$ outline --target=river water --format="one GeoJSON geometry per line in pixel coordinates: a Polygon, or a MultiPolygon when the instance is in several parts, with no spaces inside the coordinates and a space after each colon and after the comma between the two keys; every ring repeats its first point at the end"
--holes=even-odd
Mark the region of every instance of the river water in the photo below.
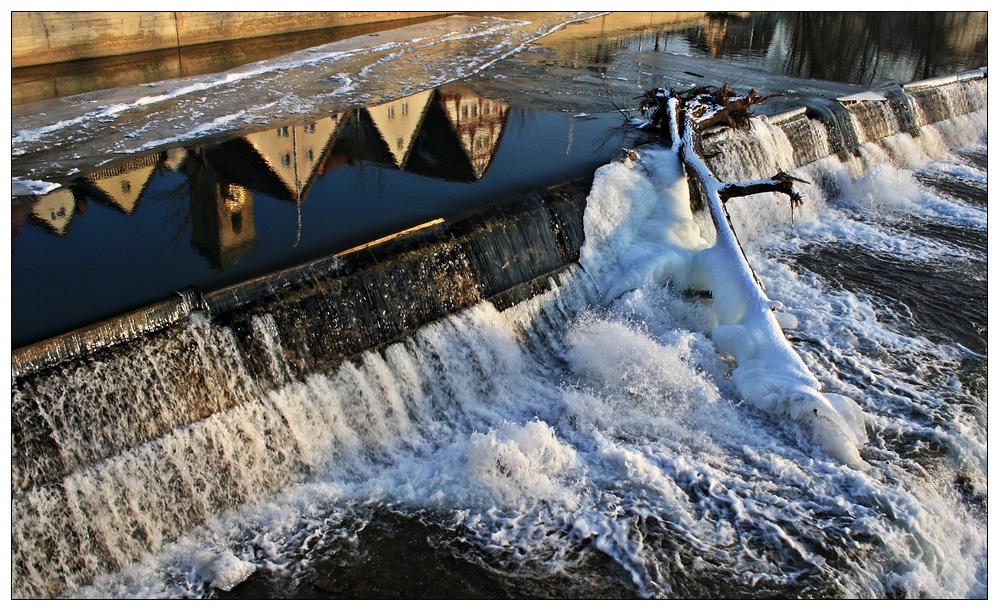
{"type": "MultiPolygon", "coordinates": [[[[531,43],[559,21],[520,25],[471,18],[408,58],[403,51],[431,37],[426,23],[380,50],[424,71],[397,82],[408,96],[392,95],[382,56],[330,70],[343,107],[320,107],[300,88],[290,102],[280,89],[312,80],[319,64],[295,60],[267,74],[268,83],[187,100],[167,84],[150,86],[163,101],[139,104],[127,90],[103,94],[124,106],[112,112],[98,94],[45,108],[58,120],[15,120],[15,187],[36,193],[15,205],[13,325],[16,347],[145,304],[192,285],[210,289],[342,250],[399,229],[595,171],[586,213],[584,255],[548,292],[502,311],[486,301],[326,372],[309,375],[64,478],[59,487],[81,525],[37,559],[22,548],[47,525],[50,490],[19,497],[14,546],[34,569],[15,574],[15,596],[260,598],[666,597],[695,598],[987,597],[987,135],[985,110],[862,147],[858,158],[827,157],[794,171],[810,182],[792,222],[785,201],[764,195],[731,204],[733,222],[766,293],[799,321],[786,335],[825,389],[852,398],[865,413],[867,442],[860,446],[862,468],[847,467],[823,452],[797,423],[757,411],[744,401],[731,378],[732,363],[709,339],[718,319],[711,300],[650,279],[609,302],[603,288],[622,278],[630,258],[656,247],[648,228],[670,226],[664,212],[646,204],[634,184],[666,185],[613,156],[650,139],[623,124],[638,93],[653,86],[730,82],[788,95],[768,101],[770,113],[876,87],[983,66],[984,26],[977,15],[870,15],[860,14],[712,16],[675,24],[662,17],[596,17],[531,43]],[[163,489],[191,485],[207,507],[222,476],[249,500],[179,533],[157,516],[173,513],[163,489]],[[448,102],[475,111],[479,141],[463,145],[460,121],[450,120],[448,102]],[[405,101],[420,121],[390,135],[386,123],[405,101]],[[149,487],[153,465],[174,465],[177,482],[149,487]],[[276,107],[307,118],[254,125],[276,107]],[[69,561],[75,540],[99,551],[69,561]],[[284,165],[280,137],[307,142],[290,148],[284,165]],[[600,247],[596,239],[609,221],[614,238],[600,247]],[[131,164],[114,161],[124,150],[142,154],[131,164]],[[454,47],[481,34],[488,44],[454,47]],[[871,51],[866,62],[854,61],[856,47],[871,51]],[[305,467],[288,477],[287,460],[305,467]]],[[[189,333],[217,342],[211,323],[192,315],[189,333]]],[[[313,56],[363,57],[320,48],[313,56]]]]}

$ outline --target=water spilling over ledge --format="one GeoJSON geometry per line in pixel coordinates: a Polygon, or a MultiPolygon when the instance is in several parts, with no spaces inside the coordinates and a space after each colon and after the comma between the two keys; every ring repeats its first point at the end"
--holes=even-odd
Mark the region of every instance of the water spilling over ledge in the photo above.
{"type": "MultiPolygon", "coordinates": [[[[488,299],[502,310],[563,285],[588,285],[577,262],[583,240],[583,217],[590,179],[583,179],[527,197],[420,227],[385,240],[239,285],[204,294],[192,290],[150,308],[14,352],[12,359],[12,465],[15,596],[53,596],[156,549],[211,515],[307,477],[311,466],[308,422],[292,422],[269,398],[294,383],[325,384],[319,373],[350,385],[350,370],[339,366],[355,360],[364,371],[376,371],[379,349],[392,362],[391,347],[426,326],[488,299]],[[262,429],[245,431],[247,421],[262,429]]],[[[754,125],[753,131],[706,134],[705,146],[716,174],[730,180],[757,178],[835,156],[849,165],[865,155],[864,146],[900,133],[915,134],[923,127],[985,109],[987,77],[978,71],[938,82],[906,85],[872,97],[784,113],[754,125]]],[[[346,417],[364,421],[363,407],[344,406],[346,417]]],[[[357,384],[358,406],[368,405],[365,386],[357,384]]],[[[390,423],[391,414],[377,413],[369,416],[390,423]]],[[[585,293],[572,307],[583,307],[589,298],[585,293]]]]}

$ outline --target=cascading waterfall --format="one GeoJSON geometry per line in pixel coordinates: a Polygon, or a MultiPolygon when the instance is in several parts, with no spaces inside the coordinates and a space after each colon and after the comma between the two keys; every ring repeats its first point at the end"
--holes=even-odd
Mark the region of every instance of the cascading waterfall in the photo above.
{"type": "MultiPolygon", "coordinates": [[[[660,286],[649,269],[631,290],[604,303],[619,278],[619,245],[601,251],[607,265],[595,265],[593,217],[603,215],[606,240],[655,241],[648,227],[678,228],[655,207],[619,199],[621,191],[598,175],[596,182],[555,190],[243,286],[192,299],[186,315],[140,338],[103,339],[55,353],[36,347],[16,355],[12,392],[13,596],[204,596],[210,587],[229,589],[255,571],[305,576],[324,547],[371,517],[360,505],[383,502],[453,530],[503,570],[553,571],[608,558],[633,592],[645,596],[975,596],[984,594],[984,491],[987,487],[984,410],[951,381],[944,398],[894,360],[909,352],[936,360],[942,377],[961,355],[883,327],[868,304],[768,255],[792,220],[785,200],[766,193],[729,202],[733,223],[771,297],[787,303],[802,324],[795,346],[823,384],[858,401],[870,414],[866,470],[828,462],[806,438],[740,405],[723,361],[705,334],[717,323],[710,306],[660,286]]],[[[858,224],[848,217],[822,228],[829,202],[882,167],[922,165],[985,134],[986,79],[979,74],[891,90],[875,100],[851,100],[754,121],[750,132],[718,132],[704,137],[714,171],[722,180],[747,180],[793,169],[811,183],[794,221],[815,239],[858,224]]],[[[701,212],[684,228],[714,238],[701,212]]],[[[971,226],[985,215],[964,212],[971,226]]],[[[638,179],[621,169],[620,181],[638,179]]]]}

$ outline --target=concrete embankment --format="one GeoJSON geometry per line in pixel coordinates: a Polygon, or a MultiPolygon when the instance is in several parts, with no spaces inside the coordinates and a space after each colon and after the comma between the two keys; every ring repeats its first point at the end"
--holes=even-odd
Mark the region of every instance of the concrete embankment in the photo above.
{"type": "Polygon", "coordinates": [[[408,19],[447,14],[442,12],[368,11],[292,12],[277,11],[265,12],[138,11],[134,12],[16,12],[11,13],[12,55],[12,68],[16,68],[190,46],[335,27],[408,19]]]}

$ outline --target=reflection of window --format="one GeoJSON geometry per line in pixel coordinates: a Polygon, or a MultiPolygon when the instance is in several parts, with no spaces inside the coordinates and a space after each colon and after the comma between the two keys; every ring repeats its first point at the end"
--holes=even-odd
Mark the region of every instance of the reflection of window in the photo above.
{"type": "Polygon", "coordinates": [[[281,162],[283,166],[288,167],[291,165],[291,159],[289,154],[286,154],[281,157],[281,162]]]}
{"type": "Polygon", "coordinates": [[[393,119],[395,115],[395,109],[394,105],[390,105],[387,109],[387,116],[389,119],[393,119]]]}
{"type": "Polygon", "coordinates": [[[277,135],[280,137],[288,137],[289,133],[287,125],[283,127],[279,127],[277,131],[277,135]]]}
{"type": "Polygon", "coordinates": [[[408,111],[409,109],[408,102],[403,102],[401,105],[401,113],[403,117],[409,116],[408,115],[408,111]]]}
{"type": "Polygon", "coordinates": [[[397,145],[397,149],[402,150],[403,146],[403,138],[398,136],[396,144],[397,145]]]}
{"type": "Polygon", "coordinates": [[[51,220],[55,221],[56,219],[61,218],[66,216],[66,212],[65,207],[61,207],[57,210],[52,210],[50,214],[51,220]]]}
{"type": "Polygon", "coordinates": [[[312,149],[310,149],[306,151],[306,156],[307,160],[311,162],[314,158],[314,154],[312,149]]]}
{"type": "Polygon", "coordinates": [[[242,229],[242,215],[241,211],[237,211],[232,214],[230,219],[233,232],[236,234],[240,233],[242,229]]]}
{"type": "Polygon", "coordinates": [[[131,186],[129,181],[123,181],[125,180],[121,181],[120,186],[122,193],[129,193],[131,189],[131,186]]]}
{"type": "Polygon", "coordinates": [[[305,127],[304,128],[304,132],[309,134],[314,133],[316,128],[314,123],[303,126],[305,127]]]}

